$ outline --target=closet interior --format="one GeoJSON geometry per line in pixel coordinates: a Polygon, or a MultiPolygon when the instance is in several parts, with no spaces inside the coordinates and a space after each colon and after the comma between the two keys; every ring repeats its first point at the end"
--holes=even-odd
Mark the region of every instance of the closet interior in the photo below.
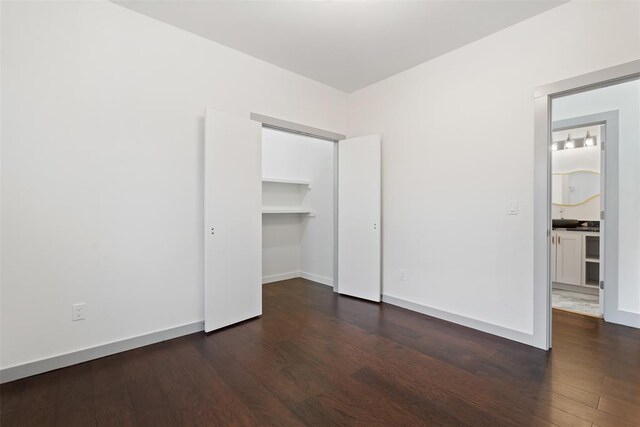
{"type": "Polygon", "coordinates": [[[264,127],[262,132],[262,284],[298,277],[329,285],[333,285],[334,267],[334,161],[336,147],[334,142],[264,127]]]}

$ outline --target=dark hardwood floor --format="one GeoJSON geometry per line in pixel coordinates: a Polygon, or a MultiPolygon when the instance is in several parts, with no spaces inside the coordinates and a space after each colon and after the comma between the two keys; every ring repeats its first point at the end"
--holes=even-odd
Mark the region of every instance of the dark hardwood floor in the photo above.
{"type": "Polygon", "coordinates": [[[0,392],[2,426],[124,426],[333,425],[426,425],[517,426],[538,425],[623,427],[640,425],[640,330],[607,324],[594,318],[562,312],[554,312],[554,349],[550,353],[388,305],[377,304],[335,295],[330,288],[300,278],[264,286],[264,316],[208,335],[199,333],[2,385],[0,392]]]}

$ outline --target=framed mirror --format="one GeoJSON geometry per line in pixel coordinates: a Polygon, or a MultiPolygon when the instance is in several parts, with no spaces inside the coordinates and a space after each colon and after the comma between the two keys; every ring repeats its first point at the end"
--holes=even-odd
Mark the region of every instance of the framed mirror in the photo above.
{"type": "Polygon", "coordinates": [[[552,204],[560,206],[575,206],[583,204],[600,195],[600,173],[594,171],[582,170],[577,170],[565,173],[556,173],[552,174],[552,204]]]}

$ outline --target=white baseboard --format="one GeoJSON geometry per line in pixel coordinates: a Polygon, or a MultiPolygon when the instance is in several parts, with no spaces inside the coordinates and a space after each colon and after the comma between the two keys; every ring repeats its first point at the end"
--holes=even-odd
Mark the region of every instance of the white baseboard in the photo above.
{"type": "Polygon", "coordinates": [[[318,275],[310,273],[304,272],[302,272],[300,276],[301,277],[308,280],[325,285],[329,286],[333,286],[333,279],[328,277],[318,275]]]}
{"type": "Polygon", "coordinates": [[[0,383],[3,383],[61,368],[77,364],[129,350],[190,334],[203,331],[204,322],[200,321],[194,323],[188,324],[146,334],[126,339],[92,347],[19,365],[4,368],[0,370],[0,383]]]}
{"type": "Polygon", "coordinates": [[[638,313],[621,310],[617,310],[617,312],[611,314],[606,316],[605,320],[608,322],[618,324],[625,326],[636,328],[640,328],[640,314],[638,313]]]}
{"type": "Polygon", "coordinates": [[[533,334],[530,334],[490,323],[470,318],[406,300],[388,295],[382,294],[382,300],[383,302],[427,315],[464,326],[525,344],[533,346],[533,334]]]}
{"type": "Polygon", "coordinates": [[[287,280],[300,277],[302,273],[300,271],[296,271],[294,272],[290,272],[272,275],[262,277],[262,283],[264,284],[276,282],[284,280],[287,280]]]}
{"type": "MultiPolygon", "coordinates": [[[[152,344],[190,334],[203,331],[203,321],[193,323],[179,326],[97,346],[6,368],[0,369],[0,383],[4,383],[50,371],[152,344]]],[[[532,346],[533,336],[530,334],[462,316],[398,298],[388,295],[382,295],[383,302],[465,326],[532,346]]],[[[332,279],[314,274],[301,272],[297,272],[271,276],[262,278],[267,283],[299,277],[332,287],[332,279]]]]}
{"type": "Polygon", "coordinates": [[[302,278],[318,283],[329,286],[333,286],[333,282],[332,278],[326,277],[311,273],[298,271],[296,272],[290,272],[267,276],[263,276],[262,281],[263,284],[266,284],[296,278],[302,278]]]}

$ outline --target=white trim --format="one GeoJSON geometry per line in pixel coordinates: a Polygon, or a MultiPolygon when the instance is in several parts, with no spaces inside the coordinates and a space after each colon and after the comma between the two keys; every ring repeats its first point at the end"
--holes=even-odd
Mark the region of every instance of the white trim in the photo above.
{"type": "Polygon", "coordinates": [[[4,383],[58,369],[107,356],[183,336],[202,331],[204,326],[202,321],[183,325],[138,336],[83,349],[14,366],[7,367],[0,370],[0,383],[4,383]]]}
{"type": "Polygon", "coordinates": [[[338,204],[339,200],[339,156],[338,143],[334,143],[333,148],[333,201],[332,199],[333,207],[333,269],[332,284],[334,293],[338,293],[338,285],[339,287],[338,274],[339,267],[338,258],[339,251],[338,242],[339,234],[338,236],[339,214],[338,216],[339,208],[338,204]]]}
{"type": "Polygon", "coordinates": [[[388,295],[382,294],[382,302],[397,306],[403,308],[440,319],[484,332],[528,345],[532,345],[533,341],[533,334],[531,334],[497,325],[479,320],[448,312],[442,310],[406,300],[388,295]]]}
{"type": "Polygon", "coordinates": [[[639,59],[592,72],[541,86],[534,89],[534,98],[550,96],[557,96],[570,93],[582,92],[601,87],[613,84],[621,83],[627,80],[634,79],[640,76],[640,59],[639,59]]]}
{"type": "MultiPolygon", "coordinates": [[[[606,321],[613,323],[635,328],[640,328],[640,314],[635,312],[628,311],[622,310],[618,308],[615,312],[607,316],[606,321]]],[[[605,290],[607,285],[605,281],[605,290]]]]}
{"type": "Polygon", "coordinates": [[[333,279],[329,277],[322,276],[310,273],[305,272],[301,272],[300,277],[317,283],[329,286],[333,286],[333,279]]]}
{"type": "Polygon", "coordinates": [[[276,118],[253,112],[250,112],[250,119],[262,123],[262,126],[291,133],[295,133],[335,142],[339,141],[346,138],[346,136],[341,134],[301,124],[276,118]]]}
{"type": "Polygon", "coordinates": [[[267,276],[263,276],[262,281],[263,284],[266,284],[280,281],[292,279],[296,278],[301,277],[302,272],[298,271],[293,271],[295,272],[290,272],[272,275],[267,276]]]}
{"type": "Polygon", "coordinates": [[[291,272],[267,276],[263,276],[262,283],[265,284],[277,282],[297,278],[301,278],[305,279],[321,284],[329,286],[333,286],[333,280],[332,278],[319,275],[311,273],[299,271],[294,271],[296,272],[291,272]]]}
{"type": "Polygon", "coordinates": [[[551,149],[549,141],[551,140],[551,130],[550,97],[535,97],[534,104],[534,228],[533,242],[534,246],[533,297],[533,332],[534,338],[533,345],[547,351],[551,345],[551,281],[550,266],[551,254],[550,250],[551,218],[551,206],[550,202],[551,186],[551,149]]]}

